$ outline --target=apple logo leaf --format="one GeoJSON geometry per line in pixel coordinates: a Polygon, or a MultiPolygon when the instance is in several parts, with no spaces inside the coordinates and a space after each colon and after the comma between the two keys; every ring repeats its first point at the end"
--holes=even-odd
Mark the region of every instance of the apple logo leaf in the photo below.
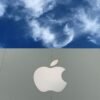
{"type": "Polygon", "coordinates": [[[57,59],[53,61],[52,61],[50,65],[52,67],[56,65],[58,65],[56,64],[60,61],[57,59]]]}

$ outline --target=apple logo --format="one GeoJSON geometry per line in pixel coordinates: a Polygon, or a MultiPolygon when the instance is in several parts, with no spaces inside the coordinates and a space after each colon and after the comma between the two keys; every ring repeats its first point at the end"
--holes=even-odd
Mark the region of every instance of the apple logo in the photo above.
{"type": "Polygon", "coordinates": [[[54,60],[50,65],[50,69],[49,67],[42,66],[44,67],[39,67],[33,74],[33,82],[34,82],[36,86],[39,91],[44,92],[50,91],[59,92],[63,91],[67,84],[67,82],[65,82],[62,78],[62,74],[65,70],[65,68],[58,66],[54,66],[57,65],[58,61],[58,59],[54,60]]]}

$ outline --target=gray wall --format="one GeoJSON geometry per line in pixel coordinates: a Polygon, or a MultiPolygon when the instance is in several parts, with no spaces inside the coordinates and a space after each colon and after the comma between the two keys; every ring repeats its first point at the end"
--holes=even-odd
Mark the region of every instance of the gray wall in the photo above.
{"type": "Polygon", "coordinates": [[[55,100],[100,100],[100,50],[94,49],[40,49],[0,49],[0,100],[52,100],[50,99],[55,100]],[[38,91],[34,84],[32,79],[33,73],[36,69],[37,68],[41,66],[49,66],[50,62],[57,58],[59,59],[59,66],[62,66],[66,68],[66,70],[63,74],[64,81],[65,80],[66,80],[68,84],[64,91],[61,93],[56,93],[52,92],[42,93],[38,91]]]}

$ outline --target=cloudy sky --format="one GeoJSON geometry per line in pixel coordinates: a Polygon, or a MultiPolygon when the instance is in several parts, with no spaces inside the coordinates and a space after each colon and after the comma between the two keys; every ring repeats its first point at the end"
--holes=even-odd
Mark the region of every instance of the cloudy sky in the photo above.
{"type": "Polygon", "coordinates": [[[99,48],[100,46],[100,0],[0,0],[0,47],[3,48],[99,48]]]}

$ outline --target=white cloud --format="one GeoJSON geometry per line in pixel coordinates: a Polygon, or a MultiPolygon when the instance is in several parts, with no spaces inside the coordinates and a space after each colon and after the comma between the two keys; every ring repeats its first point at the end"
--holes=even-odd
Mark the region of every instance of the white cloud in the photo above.
{"type": "MultiPolygon", "coordinates": [[[[67,46],[67,45],[73,41],[75,37],[75,33],[73,29],[72,28],[68,28],[70,27],[66,24],[63,30],[64,33],[60,33],[63,34],[64,34],[65,38],[64,40],[63,38],[63,41],[59,42],[59,40],[57,38],[56,40],[53,44],[53,47],[59,48],[67,46]]],[[[61,39],[62,40],[62,37],[61,39]]]]}
{"type": "Polygon", "coordinates": [[[0,16],[1,18],[4,14],[6,10],[6,5],[4,3],[0,2],[0,16]]]}
{"type": "Polygon", "coordinates": [[[83,33],[84,32],[97,33],[100,29],[100,23],[97,21],[99,21],[98,16],[96,16],[93,18],[92,19],[93,16],[91,14],[87,13],[83,10],[80,10],[78,16],[77,17],[81,24],[80,25],[82,29],[83,33]]]}
{"type": "Polygon", "coordinates": [[[88,39],[89,41],[97,45],[100,45],[100,35],[99,37],[95,37],[89,36],[88,39]]]}
{"type": "MultiPolygon", "coordinates": [[[[62,25],[63,24],[67,21],[69,20],[67,18],[63,18],[57,19],[53,18],[53,14],[52,16],[47,16],[48,21],[52,24],[62,25]]],[[[65,17],[65,16],[64,15],[64,17],[65,17]]]]}
{"type": "Polygon", "coordinates": [[[85,0],[88,1],[89,4],[91,5],[92,9],[96,10],[100,10],[100,0],[85,0]]]}
{"type": "Polygon", "coordinates": [[[63,47],[67,45],[71,42],[72,42],[72,41],[74,38],[74,32],[71,28],[70,29],[66,23],[66,26],[65,26],[63,31],[65,32],[60,34],[64,34],[65,38],[65,39],[60,42],[59,41],[58,36],[56,36],[56,34],[52,31],[51,30],[49,26],[45,27],[44,26],[40,26],[39,22],[35,20],[32,20],[34,21],[30,21],[32,22],[28,24],[31,26],[32,32],[32,36],[35,41],[43,41],[41,42],[45,45],[44,46],[48,47],[52,47],[59,48],[63,47]]]}
{"type": "MultiPolygon", "coordinates": [[[[30,14],[34,17],[33,18],[30,22],[28,19],[28,24],[29,24],[31,31],[32,29],[32,35],[31,33],[32,38],[36,41],[42,41],[43,45],[47,47],[51,47],[60,48],[65,46],[69,44],[74,39],[75,33],[74,35],[74,31],[71,27],[70,29],[67,24],[66,24],[64,28],[63,33],[60,33],[61,36],[61,34],[64,35],[64,39],[63,40],[59,38],[61,37],[57,35],[58,34],[51,30],[52,25],[51,27],[49,24],[46,26],[41,25],[43,26],[41,26],[39,21],[34,18],[35,17],[37,18],[38,17],[44,13],[54,8],[56,4],[57,1],[55,0],[34,0],[36,1],[30,0],[20,0],[24,2],[25,6],[25,8],[29,9],[33,12],[30,14]],[[59,41],[60,40],[62,41],[59,41]]],[[[49,16],[47,16],[50,23],[54,24],[58,24],[60,25],[64,23],[65,23],[65,22],[67,19],[66,20],[64,16],[64,19],[58,19],[60,20],[53,19],[49,16]]]]}
{"type": "Polygon", "coordinates": [[[88,9],[89,11],[86,12],[84,9],[80,9],[82,10],[79,10],[77,16],[77,20],[80,22],[79,25],[81,31],[80,34],[84,35],[84,34],[88,35],[87,39],[91,42],[95,44],[99,44],[100,46],[100,18],[98,14],[95,14],[95,12],[93,13],[94,12],[90,13],[92,10],[88,9]]]}
{"type": "MultiPolygon", "coordinates": [[[[47,47],[51,47],[60,48],[65,46],[72,42],[75,39],[73,38],[79,37],[84,34],[89,35],[88,40],[96,44],[99,43],[100,45],[100,13],[100,0],[85,0],[90,4],[92,8],[88,8],[88,9],[83,8],[79,9],[79,7],[77,11],[75,10],[78,8],[74,9],[76,12],[76,14],[74,13],[71,19],[72,20],[73,20],[73,27],[69,27],[67,23],[67,22],[71,22],[70,21],[65,13],[65,16],[62,18],[56,19],[55,16],[53,17],[48,14],[47,17],[48,18],[44,20],[44,24],[46,21],[51,22],[46,26],[41,26],[39,21],[36,19],[46,12],[47,12],[57,6],[56,5],[60,3],[61,4],[66,4],[66,5],[71,3],[73,1],[71,0],[63,0],[67,2],[66,3],[61,0],[59,0],[59,2],[56,0],[18,0],[19,1],[15,0],[17,2],[11,4],[13,7],[17,9],[20,5],[23,5],[25,7],[24,11],[27,12],[29,11],[25,17],[23,18],[27,20],[29,26],[32,31],[32,35],[31,33],[32,38],[36,41],[42,41],[43,45],[47,47]],[[65,24],[66,22],[66,24],[62,30],[64,31],[57,36],[57,34],[51,28],[52,26],[50,25],[61,25],[65,24]],[[63,38],[60,42],[60,35],[64,34],[62,35],[64,35],[64,40],[63,38]],[[31,22],[30,19],[30,18],[32,18],[31,22]],[[76,22],[75,24],[74,22],[75,20],[76,22]]],[[[6,10],[6,8],[8,5],[8,4],[0,1],[0,17],[1,17],[5,14],[6,10]]],[[[13,15],[12,13],[7,15],[8,17],[9,18],[14,19],[17,21],[21,20],[23,16],[22,16],[15,14],[16,12],[13,15]]],[[[10,5],[11,2],[9,2],[9,5],[10,5]]]]}
{"type": "Polygon", "coordinates": [[[29,23],[32,28],[32,36],[36,41],[40,40],[43,41],[43,45],[44,43],[47,47],[48,46],[51,44],[52,44],[52,43],[55,39],[55,37],[53,33],[51,32],[49,27],[44,27],[40,26],[40,24],[35,20],[34,20],[30,23],[29,23]]]}
{"type": "Polygon", "coordinates": [[[32,12],[34,17],[38,17],[45,12],[47,12],[47,11],[52,9],[55,5],[55,0],[20,0],[23,1],[24,5],[25,3],[25,8],[30,9],[32,12]]]}

